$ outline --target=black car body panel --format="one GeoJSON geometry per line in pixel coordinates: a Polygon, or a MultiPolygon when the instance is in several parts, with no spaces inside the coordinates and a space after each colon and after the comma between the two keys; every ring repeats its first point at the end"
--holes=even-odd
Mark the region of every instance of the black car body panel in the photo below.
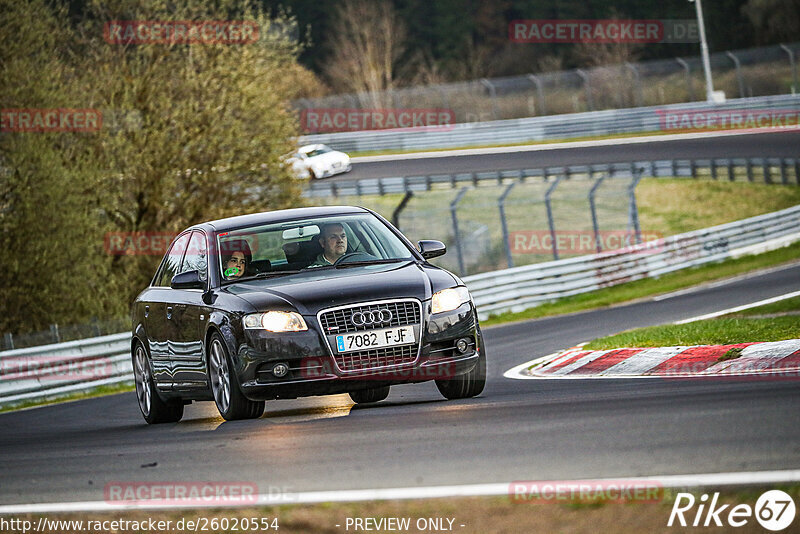
{"type": "Polygon", "coordinates": [[[213,333],[220,333],[231,358],[234,378],[247,399],[258,400],[347,392],[367,388],[459,376],[474,368],[484,348],[474,304],[470,300],[449,311],[431,315],[431,298],[436,292],[464,284],[448,271],[429,264],[403,235],[377,214],[358,207],[328,207],[299,209],[250,215],[200,224],[186,230],[173,243],[189,232],[193,243],[202,241],[207,249],[203,275],[205,289],[176,289],[163,285],[171,273],[170,262],[177,265],[176,272],[192,263],[186,251],[181,263],[168,252],[150,286],[135,299],[132,311],[134,342],[145,346],[156,390],[163,399],[212,400],[209,372],[209,341],[213,333]],[[408,249],[405,258],[386,263],[308,269],[297,273],[259,279],[253,278],[232,283],[224,278],[220,261],[214,261],[220,235],[241,229],[298,220],[350,215],[374,217],[408,249]],[[416,344],[354,353],[340,353],[334,349],[337,330],[324,331],[320,315],[335,307],[346,313],[375,306],[392,306],[407,321],[411,309],[418,322],[411,326],[416,344]],[[308,328],[303,331],[277,332],[243,327],[245,315],[268,311],[299,312],[308,328]],[[272,372],[278,363],[289,367],[284,377],[272,372]],[[468,351],[455,348],[458,339],[468,339],[468,351]]]}

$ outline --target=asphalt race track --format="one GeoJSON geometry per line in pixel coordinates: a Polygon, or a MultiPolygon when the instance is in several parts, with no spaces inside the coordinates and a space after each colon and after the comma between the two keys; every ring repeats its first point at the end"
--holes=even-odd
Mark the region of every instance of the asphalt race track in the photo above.
{"type": "Polygon", "coordinates": [[[486,391],[477,398],[453,402],[443,401],[433,383],[395,387],[387,400],[371,407],[353,409],[347,395],[271,402],[261,420],[224,423],[210,402],[190,406],[182,423],[147,427],[139,413],[133,392],[124,394],[0,415],[0,504],[104,500],[103,489],[108,482],[151,481],[254,481],[262,493],[278,487],[291,492],[494,482],[800,469],[800,381],[745,378],[689,380],[673,379],[579,380],[511,380],[501,375],[511,367],[588,339],[634,327],[669,322],[800,290],[800,264],[654,301],[646,300],[619,307],[486,329],[489,376],[486,391]]]}
{"type": "Polygon", "coordinates": [[[326,179],[336,181],[371,178],[436,174],[443,174],[574,165],[579,165],[669,159],[696,159],[717,158],[800,157],[800,130],[780,132],[759,133],[665,141],[654,136],[651,141],[639,143],[602,146],[537,150],[497,154],[484,154],[414,159],[407,158],[390,161],[354,163],[352,172],[326,179]]]}

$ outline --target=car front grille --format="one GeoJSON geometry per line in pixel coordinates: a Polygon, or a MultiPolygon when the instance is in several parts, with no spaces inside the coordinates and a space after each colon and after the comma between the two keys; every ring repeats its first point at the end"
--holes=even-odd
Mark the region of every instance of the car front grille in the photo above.
{"type": "Polygon", "coordinates": [[[319,319],[324,334],[339,369],[345,372],[353,372],[378,369],[413,363],[417,357],[421,340],[421,304],[415,300],[398,301],[360,304],[332,310],[321,313],[319,319]],[[359,351],[340,353],[335,348],[335,335],[381,328],[388,328],[408,325],[415,326],[416,344],[379,348],[359,351]],[[387,308],[392,314],[391,320],[380,324],[357,326],[352,324],[351,317],[354,312],[376,312],[387,308]]]}
{"type": "Polygon", "coordinates": [[[341,309],[325,312],[319,317],[324,334],[340,334],[373,329],[409,325],[418,325],[420,321],[420,307],[417,301],[398,301],[384,303],[357,305],[341,309]],[[387,309],[393,314],[390,322],[375,325],[357,326],[353,325],[350,318],[353,313],[360,312],[376,312],[383,309],[387,309]]]}

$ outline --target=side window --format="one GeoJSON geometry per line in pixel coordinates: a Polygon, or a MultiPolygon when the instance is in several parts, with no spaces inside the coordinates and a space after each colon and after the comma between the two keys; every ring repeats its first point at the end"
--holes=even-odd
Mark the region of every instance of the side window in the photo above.
{"type": "Polygon", "coordinates": [[[204,234],[199,231],[194,231],[191,236],[183,263],[179,272],[180,273],[192,270],[198,270],[200,273],[200,277],[203,281],[207,279],[207,249],[206,240],[204,234]]]}
{"type": "Polygon", "coordinates": [[[165,259],[159,272],[155,279],[155,285],[161,287],[169,287],[173,276],[178,273],[190,235],[188,233],[181,236],[173,243],[166,255],[165,259]]]}

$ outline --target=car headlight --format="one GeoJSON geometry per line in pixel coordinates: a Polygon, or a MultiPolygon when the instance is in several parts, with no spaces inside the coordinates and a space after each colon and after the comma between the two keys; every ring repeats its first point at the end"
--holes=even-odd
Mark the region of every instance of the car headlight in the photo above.
{"type": "Polygon", "coordinates": [[[432,298],[431,312],[432,314],[451,311],[456,309],[463,304],[471,300],[470,294],[466,287],[460,286],[458,287],[445,289],[435,293],[432,298]]]}
{"type": "Polygon", "coordinates": [[[261,329],[273,332],[287,332],[306,331],[308,328],[302,316],[295,312],[270,311],[263,313],[255,313],[244,316],[244,327],[247,329],[261,329]]]}

